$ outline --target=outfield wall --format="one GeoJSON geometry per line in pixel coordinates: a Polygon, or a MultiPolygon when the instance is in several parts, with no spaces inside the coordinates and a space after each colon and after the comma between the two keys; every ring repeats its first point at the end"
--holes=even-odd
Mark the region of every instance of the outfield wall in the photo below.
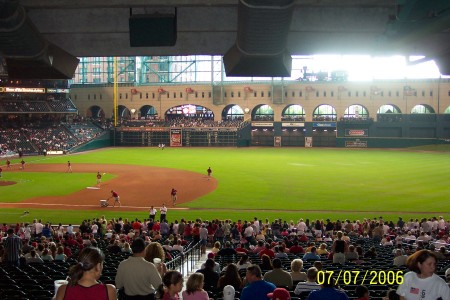
{"type": "Polygon", "coordinates": [[[111,131],[111,146],[128,146],[155,147],[164,144],[165,146],[180,147],[237,147],[237,128],[178,128],[156,127],[126,127],[124,128],[117,128],[111,131]]]}
{"type": "Polygon", "coordinates": [[[336,147],[351,148],[405,148],[422,146],[433,145],[437,145],[450,144],[450,142],[444,140],[436,139],[425,139],[403,138],[380,138],[374,137],[372,138],[336,138],[336,147]]]}
{"type": "Polygon", "coordinates": [[[450,140],[450,116],[430,114],[418,116],[410,115],[398,115],[395,120],[380,121],[376,122],[372,120],[347,120],[336,122],[251,122],[240,128],[174,128],[152,127],[121,127],[111,131],[111,146],[128,146],[153,147],[162,144],[169,146],[198,147],[245,147],[252,146],[275,147],[318,147],[385,148],[401,148],[427,145],[446,144],[446,140],[450,140]]]}
{"type": "Polygon", "coordinates": [[[88,142],[78,146],[74,148],[69,151],[70,153],[74,153],[88,151],[103,148],[112,146],[111,145],[111,139],[109,134],[105,133],[88,142]]]}

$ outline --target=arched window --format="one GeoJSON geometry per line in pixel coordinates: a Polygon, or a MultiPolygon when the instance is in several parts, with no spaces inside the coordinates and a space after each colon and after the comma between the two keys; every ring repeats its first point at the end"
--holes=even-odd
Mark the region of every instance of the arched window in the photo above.
{"type": "Polygon", "coordinates": [[[140,108],[140,117],[144,117],[146,119],[156,119],[158,118],[158,114],[155,108],[156,107],[154,107],[150,105],[146,105],[140,108]]]}
{"type": "Polygon", "coordinates": [[[324,104],[319,106],[314,110],[313,115],[313,120],[316,121],[336,121],[336,110],[332,106],[324,104]]]}
{"type": "Polygon", "coordinates": [[[274,119],[274,113],[272,108],[268,105],[262,105],[257,108],[252,117],[252,120],[255,121],[273,121],[274,119]]]}
{"type": "Polygon", "coordinates": [[[377,121],[382,122],[399,122],[403,120],[402,115],[400,110],[397,106],[388,104],[389,105],[383,105],[378,109],[377,114],[377,121]]]}
{"type": "Polygon", "coordinates": [[[286,107],[282,114],[281,120],[284,121],[304,121],[305,119],[305,111],[303,107],[299,105],[290,105],[286,107]]]}
{"type": "Polygon", "coordinates": [[[364,120],[368,119],[368,112],[366,108],[364,106],[360,105],[351,105],[345,110],[344,114],[344,118],[347,119],[362,119],[364,120]]]}
{"type": "Polygon", "coordinates": [[[90,117],[95,118],[93,119],[100,118],[104,118],[105,116],[103,109],[101,107],[94,105],[95,106],[91,106],[88,110],[87,116],[90,117]]]}
{"type": "Polygon", "coordinates": [[[377,114],[397,114],[401,113],[400,109],[396,106],[392,105],[383,105],[378,109],[377,114]]]}
{"type": "Polygon", "coordinates": [[[414,106],[411,111],[411,114],[424,114],[435,113],[433,108],[431,106],[427,105],[424,105],[421,104],[414,106]]]}
{"type": "Polygon", "coordinates": [[[236,105],[227,105],[229,106],[225,107],[222,115],[222,119],[225,120],[244,120],[244,112],[242,108],[240,106],[236,105]]]}

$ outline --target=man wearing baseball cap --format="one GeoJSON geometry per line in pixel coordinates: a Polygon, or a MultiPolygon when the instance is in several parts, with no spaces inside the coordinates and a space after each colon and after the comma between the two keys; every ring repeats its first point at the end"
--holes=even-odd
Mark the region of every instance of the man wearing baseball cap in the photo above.
{"type": "Polygon", "coordinates": [[[267,296],[269,298],[273,300],[289,300],[291,299],[290,294],[285,288],[276,288],[272,293],[268,293],[267,296]]]}
{"type": "Polygon", "coordinates": [[[235,296],[235,289],[232,285],[228,285],[224,287],[223,292],[223,300],[234,300],[235,296]]]}

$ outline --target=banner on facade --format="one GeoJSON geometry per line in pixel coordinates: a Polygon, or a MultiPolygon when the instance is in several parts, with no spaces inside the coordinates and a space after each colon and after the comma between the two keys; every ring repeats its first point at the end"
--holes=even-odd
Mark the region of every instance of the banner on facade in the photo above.
{"type": "Polygon", "coordinates": [[[305,125],[305,123],[303,122],[283,122],[282,125],[282,127],[304,127],[305,125]]]}
{"type": "Polygon", "coordinates": [[[313,122],[313,127],[336,127],[336,122],[313,122]]]}
{"type": "Polygon", "coordinates": [[[358,137],[356,136],[363,137],[367,137],[368,135],[368,129],[345,129],[345,136],[353,136],[358,137]]]}
{"type": "Polygon", "coordinates": [[[182,129],[176,129],[174,128],[170,130],[170,146],[173,147],[182,147],[182,129]]]}
{"type": "Polygon", "coordinates": [[[252,122],[252,126],[255,127],[272,127],[274,126],[272,122],[252,122]]]}
{"type": "Polygon", "coordinates": [[[275,136],[274,139],[274,147],[281,147],[281,136],[275,136]]]}
{"type": "Polygon", "coordinates": [[[36,88],[18,87],[4,87],[2,90],[2,92],[11,93],[45,93],[45,88],[36,88]]]}
{"type": "Polygon", "coordinates": [[[358,139],[357,139],[353,141],[345,141],[345,147],[348,148],[367,148],[367,141],[362,141],[358,139]]]}
{"type": "Polygon", "coordinates": [[[116,131],[121,132],[159,132],[168,131],[168,129],[163,127],[120,127],[122,128],[117,128],[116,131]]]}

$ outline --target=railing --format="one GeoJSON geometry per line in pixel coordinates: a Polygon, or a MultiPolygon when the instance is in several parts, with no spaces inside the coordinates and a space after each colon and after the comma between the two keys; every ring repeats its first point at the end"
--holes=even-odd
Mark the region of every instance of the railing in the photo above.
{"type": "Polygon", "coordinates": [[[195,268],[195,266],[201,257],[200,244],[198,243],[185,252],[182,253],[177,257],[171,260],[170,262],[166,263],[167,269],[172,270],[176,270],[183,274],[183,276],[187,276],[189,272],[195,268]]]}

